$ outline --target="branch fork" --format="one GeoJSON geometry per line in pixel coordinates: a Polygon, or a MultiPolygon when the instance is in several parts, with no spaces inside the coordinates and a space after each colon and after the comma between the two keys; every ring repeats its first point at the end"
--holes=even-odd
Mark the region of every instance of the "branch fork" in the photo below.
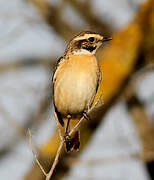
{"type": "MultiPolygon", "coordinates": [[[[30,148],[33,154],[34,158],[40,169],[46,178],[46,180],[50,180],[51,177],[57,164],[58,164],[60,154],[61,154],[63,146],[64,146],[65,140],[62,135],[59,125],[58,119],[56,113],[54,112],[55,117],[56,121],[56,125],[58,130],[58,132],[60,139],[60,144],[57,151],[54,161],[51,168],[48,173],[46,172],[38,159],[38,158],[35,151],[34,152],[32,140],[32,135],[30,129],[28,129],[29,137],[29,142],[30,148]]],[[[68,136],[70,136],[76,131],[80,128],[81,124],[85,118],[86,117],[82,116],[79,121],[72,129],[68,134],[68,136]]],[[[98,105],[102,96],[102,95],[101,93],[99,97],[93,106],[88,110],[87,114],[91,113],[98,105]]]]}

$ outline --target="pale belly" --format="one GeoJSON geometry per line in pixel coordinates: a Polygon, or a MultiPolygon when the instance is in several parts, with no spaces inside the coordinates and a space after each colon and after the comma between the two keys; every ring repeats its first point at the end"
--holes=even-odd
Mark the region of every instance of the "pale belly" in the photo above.
{"type": "Polygon", "coordinates": [[[60,113],[65,115],[70,114],[79,114],[88,109],[92,104],[96,93],[96,89],[98,81],[98,74],[97,67],[93,66],[92,67],[88,69],[86,68],[81,71],[78,70],[79,67],[76,66],[72,66],[68,68],[65,68],[65,70],[61,71],[61,75],[60,77],[56,79],[54,86],[54,99],[55,105],[60,113]]]}

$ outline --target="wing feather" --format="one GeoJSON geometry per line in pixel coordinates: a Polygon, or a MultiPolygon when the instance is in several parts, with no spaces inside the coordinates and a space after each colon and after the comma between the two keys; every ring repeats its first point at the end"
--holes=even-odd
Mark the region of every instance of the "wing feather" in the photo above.
{"type": "Polygon", "coordinates": [[[63,59],[63,57],[60,57],[57,62],[55,68],[53,72],[52,80],[53,90],[53,103],[55,108],[55,112],[58,118],[59,123],[63,126],[64,126],[64,122],[62,118],[61,114],[57,109],[56,104],[55,106],[54,95],[54,87],[55,79],[56,71],[59,65],[59,64],[63,59]]]}

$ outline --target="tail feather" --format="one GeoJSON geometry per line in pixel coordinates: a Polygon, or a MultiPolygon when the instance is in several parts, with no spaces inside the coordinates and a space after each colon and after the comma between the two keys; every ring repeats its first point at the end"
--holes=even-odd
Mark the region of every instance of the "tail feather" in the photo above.
{"type": "Polygon", "coordinates": [[[74,150],[78,150],[80,146],[80,138],[79,131],[76,131],[75,135],[74,136],[74,150]]]}
{"type": "Polygon", "coordinates": [[[62,117],[60,113],[55,106],[55,112],[57,116],[58,120],[62,127],[64,127],[64,122],[62,117]]]}

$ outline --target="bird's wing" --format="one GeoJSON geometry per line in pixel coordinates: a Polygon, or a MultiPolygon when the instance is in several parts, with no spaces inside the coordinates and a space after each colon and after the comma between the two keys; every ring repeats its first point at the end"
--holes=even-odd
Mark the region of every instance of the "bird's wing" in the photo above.
{"type": "Polygon", "coordinates": [[[102,75],[99,67],[98,75],[98,79],[96,89],[96,94],[97,92],[97,91],[102,79],[102,75]]]}
{"type": "Polygon", "coordinates": [[[64,56],[60,57],[56,63],[55,67],[53,71],[52,82],[54,83],[55,78],[55,74],[58,66],[59,66],[59,64],[63,59],[63,57],[64,56]]]}
{"type": "Polygon", "coordinates": [[[99,85],[101,83],[102,79],[102,74],[100,68],[99,69],[99,85]]]}
{"type": "Polygon", "coordinates": [[[56,76],[56,72],[57,68],[58,67],[60,62],[62,61],[63,57],[60,57],[57,62],[55,68],[53,72],[52,81],[53,87],[52,85],[53,91],[53,103],[55,108],[55,112],[57,116],[59,123],[63,126],[64,126],[64,122],[60,113],[57,109],[56,105],[55,107],[54,96],[54,85],[56,77],[54,76],[56,76]]]}

